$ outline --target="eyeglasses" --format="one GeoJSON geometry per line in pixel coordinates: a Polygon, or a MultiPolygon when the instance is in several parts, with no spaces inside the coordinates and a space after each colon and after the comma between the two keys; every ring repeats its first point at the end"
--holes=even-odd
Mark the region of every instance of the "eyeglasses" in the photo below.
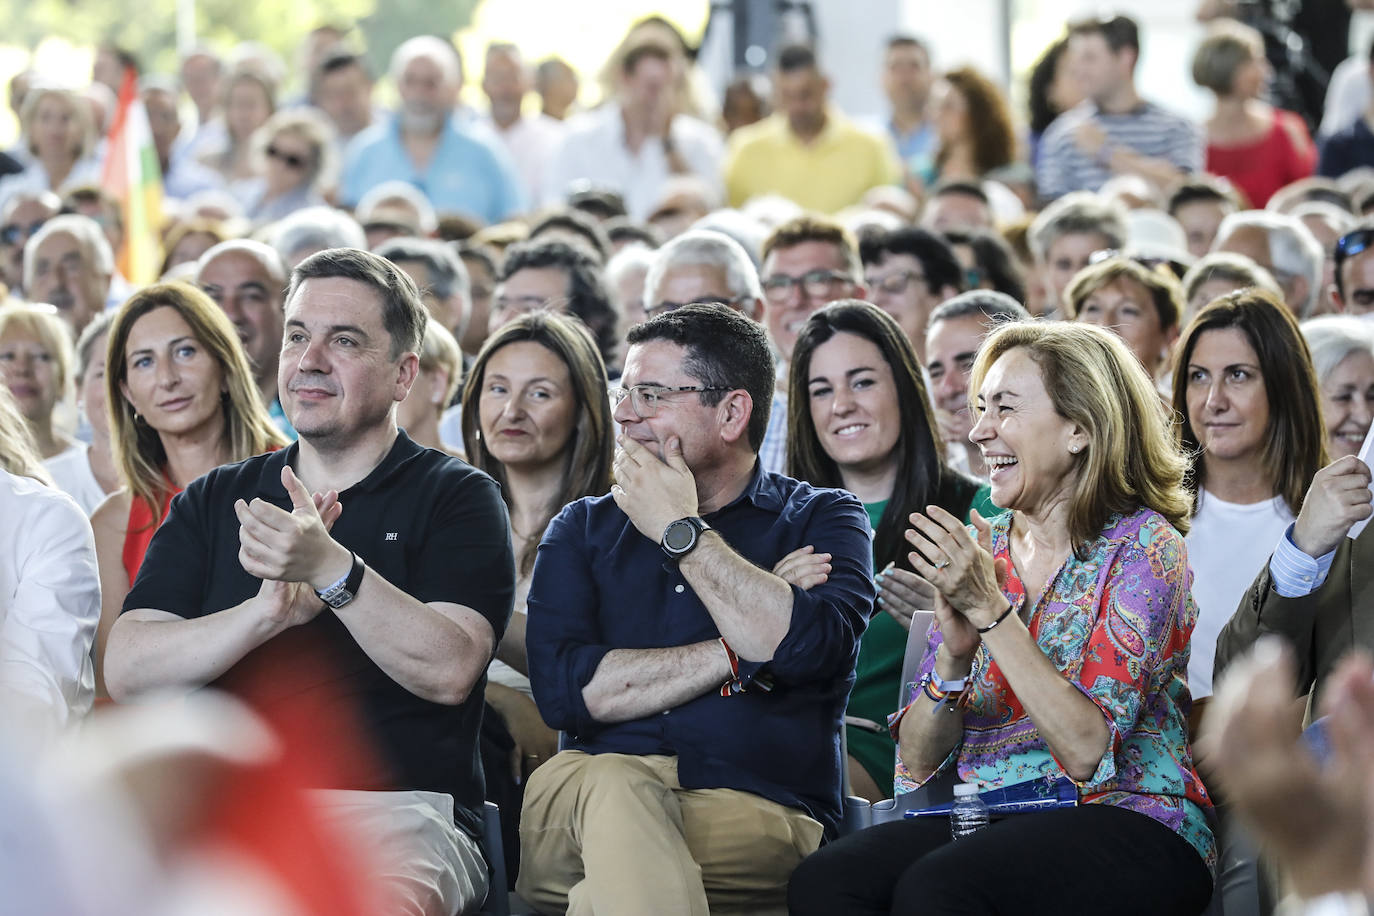
{"type": "Polygon", "coordinates": [[[0,228],[0,243],[10,246],[21,244],[40,230],[46,221],[37,221],[26,225],[16,224],[7,224],[0,228]]]}
{"type": "Polygon", "coordinates": [[[800,286],[808,297],[817,298],[828,298],[839,285],[852,282],[849,276],[838,271],[815,270],[798,277],[776,274],[769,277],[762,283],[765,297],[772,301],[782,301],[789,297],[794,286],[800,286]]]}
{"type": "Polygon", "coordinates": [[[630,387],[619,387],[609,390],[612,407],[618,407],[626,397],[630,397],[632,409],[640,419],[648,419],[657,415],[661,399],[667,395],[690,392],[729,392],[735,388],[712,386],[688,386],[670,387],[644,384],[630,387]]]}
{"type": "Polygon", "coordinates": [[[899,295],[905,292],[911,283],[916,280],[929,284],[926,277],[921,271],[909,270],[903,270],[882,277],[872,276],[866,278],[866,282],[872,292],[880,291],[890,295],[899,295]]]}
{"type": "Polygon", "coordinates": [[[1335,261],[1338,266],[1346,259],[1368,250],[1374,242],[1374,229],[1358,229],[1341,236],[1337,241],[1335,247],[1335,261]]]}
{"type": "Polygon", "coordinates": [[[698,297],[687,302],[662,301],[646,309],[646,316],[652,318],[678,309],[688,305],[721,305],[737,309],[744,302],[750,298],[747,294],[733,298],[727,298],[716,296],[706,296],[698,297]]]}
{"type": "Polygon", "coordinates": [[[302,156],[282,150],[274,145],[270,144],[265,149],[266,156],[277,159],[282,162],[291,169],[298,170],[304,169],[308,163],[308,160],[302,156]]]}

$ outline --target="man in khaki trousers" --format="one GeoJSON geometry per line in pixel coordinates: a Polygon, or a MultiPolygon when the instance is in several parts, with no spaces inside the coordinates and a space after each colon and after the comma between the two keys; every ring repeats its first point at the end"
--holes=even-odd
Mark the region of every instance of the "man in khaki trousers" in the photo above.
{"type": "Polygon", "coordinates": [[[861,635],[872,611],[871,544],[864,509],[848,492],[819,489],[761,469],[757,460],[775,380],[765,331],[725,305],[688,305],[631,329],[622,388],[612,393],[620,436],[611,495],[572,502],[551,524],[540,547],[529,598],[527,645],[534,696],[546,723],[565,732],[565,749],[533,773],[527,786],[522,817],[519,892],[541,911],[589,914],[782,913],[791,869],[839,824],[841,782],[839,733],[861,635]]]}

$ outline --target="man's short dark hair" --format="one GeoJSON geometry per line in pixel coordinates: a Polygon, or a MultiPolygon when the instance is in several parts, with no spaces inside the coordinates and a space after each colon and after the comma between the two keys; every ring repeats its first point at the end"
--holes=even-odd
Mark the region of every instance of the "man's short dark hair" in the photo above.
{"type": "Polygon", "coordinates": [[[503,283],[520,270],[551,268],[562,270],[568,277],[568,312],[582,320],[592,332],[604,360],[611,362],[617,346],[617,326],[619,317],[606,290],[601,274],[601,266],[591,252],[584,247],[559,240],[546,239],[522,242],[511,246],[506,251],[499,279],[503,283]]]}
{"type": "MultiPolygon", "coordinates": [[[[758,452],[768,424],[775,384],[775,369],[766,333],[760,325],[733,309],[719,304],[693,304],[669,311],[631,328],[627,336],[627,344],[634,345],[662,340],[685,348],[682,369],[703,386],[746,390],[754,403],[748,426],[748,439],[751,451],[758,452]]],[[[698,393],[701,405],[710,407],[720,403],[725,392],[714,391],[698,393]]]]}
{"type": "Polygon", "coordinates": [[[800,44],[793,44],[785,46],[779,50],[776,59],[776,69],[782,73],[792,73],[804,70],[818,70],[817,58],[814,49],[808,45],[800,44]]]}
{"type": "Polygon", "coordinates": [[[975,286],[983,280],[989,281],[995,291],[1006,295],[1019,302],[1024,302],[1026,295],[1024,275],[1009,244],[996,234],[976,229],[945,230],[942,234],[951,246],[968,245],[973,252],[975,264],[973,270],[978,273],[978,278],[967,277],[966,286],[975,286]]]}
{"type": "Polygon", "coordinates": [[[1216,179],[1209,176],[1192,176],[1178,185],[1169,196],[1166,208],[1169,215],[1174,216],[1181,207],[1193,203],[1202,202],[1227,204],[1233,209],[1240,209],[1239,202],[1234,191],[1216,179]]]}
{"type": "Polygon", "coordinates": [[[614,189],[584,181],[578,181],[567,195],[566,202],[569,209],[585,213],[598,220],[604,220],[619,216],[625,216],[627,212],[623,196],[614,189]]]}
{"type": "Polygon", "coordinates": [[[887,40],[885,46],[886,50],[889,51],[899,48],[914,48],[920,50],[929,60],[929,50],[925,42],[912,35],[903,33],[890,36],[887,40]]]}
{"type": "Polygon", "coordinates": [[[1138,56],[1140,48],[1138,27],[1135,21],[1123,15],[1116,15],[1109,18],[1091,18],[1074,21],[1069,24],[1068,31],[1070,35],[1085,35],[1100,34],[1113,53],[1119,53],[1125,49],[1134,50],[1138,56]]]}
{"type": "Polygon", "coordinates": [[[356,248],[333,248],[319,252],[303,260],[292,272],[286,298],[287,304],[293,299],[303,282],[310,279],[344,278],[359,282],[373,289],[378,295],[381,303],[383,324],[392,341],[390,358],[396,360],[405,352],[419,352],[429,315],[414,281],[403,271],[381,256],[356,248]]]}
{"type": "Polygon", "coordinates": [[[639,243],[651,249],[658,249],[664,242],[662,234],[654,227],[637,223],[625,217],[617,217],[605,222],[604,228],[612,247],[628,243],[639,243]]]}
{"type": "Polygon", "coordinates": [[[990,324],[1030,320],[1031,316],[1023,306],[1009,295],[993,290],[980,289],[964,292],[938,305],[930,314],[927,327],[933,327],[937,322],[975,316],[990,324]]]}
{"type": "Polygon", "coordinates": [[[956,181],[952,180],[937,184],[931,193],[931,198],[942,196],[958,194],[975,198],[986,206],[991,206],[990,200],[985,190],[979,183],[970,181],[956,181]]]}
{"type": "Polygon", "coordinates": [[[598,255],[603,265],[609,256],[611,247],[609,238],[597,219],[580,210],[568,209],[550,213],[538,221],[529,231],[528,239],[533,240],[549,230],[558,230],[574,234],[584,242],[586,247],[598,255]]]}
{"type": "Polygon", "coordinates": [[[859,244],[860,259],[864,265],[876,264],[888,255],[906,254],[913,257],[921,264],[929,290],[934,293],[947,286],[959,291],[966,289],[964,271],[951,246],[942,236],[918,227],[905,227],[888,231],[870,231],[861,236],[859,244]]]}
{"type": "Polygon", "coordinates": [[[448,243],[465,263],[475,262],[482,266],[494,280],[500,273],[500,255],[497,250],[486,245],[465,241],[448,243]]]}
{"type": "Polygon", "coordinates": [[[376,254],[394,263],[405,262],[419,262],[425,264],[430,280],[430,289],[438,299],[449,299],[456,291],[465,295],[471,287],[467,270],[457,253],[450,245],[437,240],[413,238],[394,238],[382,243],[376,250],[376,254]]]}
{"type": "Polygon", "coordinates": [[[374,77],[364,55],[355,52],[347,49],[336,47],[325,55],[317,66],[317,77],[323,77],[355,66],[361,69],[369,80],[374,77]]]}

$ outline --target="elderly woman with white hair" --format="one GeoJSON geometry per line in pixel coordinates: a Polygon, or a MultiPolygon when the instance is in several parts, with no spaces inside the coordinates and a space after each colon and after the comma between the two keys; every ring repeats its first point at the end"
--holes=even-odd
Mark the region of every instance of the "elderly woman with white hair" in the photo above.
{"type": "Polygon", "coordinates": [[[19,191],[58,191],[66,187],[100,183],[100,161],[93,156],[98,139],[91,105],[78,91],[54,86],[37,86],[30,89],[20,110],[20,127],[32,160],[25,171],[0,179],[0,203],[19,191]]]}
{"type": "Polygon", "coordinates": [[[1245,255],[1270,272],[1283,292],[1282,299],[1298,318],[1311,317],[1324,292],[1322,284],[1325,256],[1320,244],[1306,225],[1294,216],[1269,211],[1249,210],[1228,215],[1221,223],[1213,247],[1213,252],[1231,252],[1245,255]]]}
{"type": "Polygon", "coordinates": [[[1326,316],[1303,322],[1300,328],[1308,344],[1319,385],[1322,410],[1327,437],[1327,449],[1332,460],[1358,453],[1374,420],[1374,326],[1360,319],[1347,316],[1326,316]]]}
{"type": "Polygon", "coordinates": [[[245,182],[243,196],[248,217],[256,226],[272,222],[303,208],[328,204],[323,194],[336,181],[335,144],[334,131],[323,118],[309,109],[292,109],[277,112],[255,133],[252,140],[257,167],[261,170],[261,177],[245,182]]]}
{"type": "Polygon", "coordinates": [[[326,206],[318,206],[298,210],[273,225],[266,234],[266,240],[283,258],[290,270],[311,255],[323,250],[340,247],[367,249],[367,242],[361,227],[354,219],[343,212],[326,206]]]}

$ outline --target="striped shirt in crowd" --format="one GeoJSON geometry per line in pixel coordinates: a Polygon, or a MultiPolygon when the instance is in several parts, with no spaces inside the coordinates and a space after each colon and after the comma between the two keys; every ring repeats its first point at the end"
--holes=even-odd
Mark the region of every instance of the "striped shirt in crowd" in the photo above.
{"type": "Polygon", "coordinates": [[[1142,155],[1166,160],[1182,171],[1193,172],[1202,170],[1204,151],[1201,134],[1193,123],[1150,102],[1143,102],[1130,113],[1108,114],[1100,112],[1094,103],[1087,101],[1058,117],[1046,130],[1042,139],[1036,177],[1041,200],[1049,201],[1075,190],[1097,191],[1113,174],[1106,164],[1114,148],[1124,146],[1142,155]],[[1077,128],[1090,119],[1107,135],[1107,142],[1095,157],[1077,147],[1074,135],[1077,128]]]}

